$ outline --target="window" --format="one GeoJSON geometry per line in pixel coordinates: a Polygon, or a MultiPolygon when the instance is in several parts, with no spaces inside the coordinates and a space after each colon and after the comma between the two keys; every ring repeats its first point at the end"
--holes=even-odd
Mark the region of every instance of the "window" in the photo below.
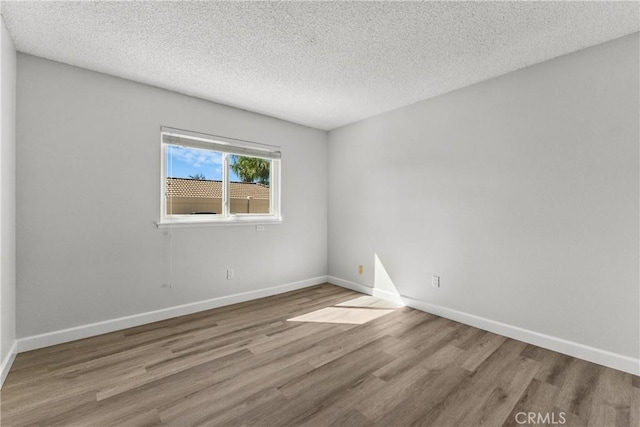
{"type": "Polygon", "coordinates": [[[161,131],[162,148],[161,187],[161,217],[159,226],[170,224],[197,224],[208,223],[213,224],[281,221],[280,208],[280,147],[278,147],[164,127],[161,131]]]}

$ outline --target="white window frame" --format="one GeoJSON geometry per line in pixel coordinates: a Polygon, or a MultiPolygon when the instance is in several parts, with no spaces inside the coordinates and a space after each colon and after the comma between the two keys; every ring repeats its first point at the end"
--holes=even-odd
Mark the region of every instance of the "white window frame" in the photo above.
{"type": "Polygon", "coordinates": [[[281,206],[281,187],[280,183],[281,167],[281,154],[280,147],[218,136],[199,133],[168,127],[161,127],[161,145],[160,220],[156,223],[159,228],[174,226],[228,225],[282,223],[281,206]],[[167,148],[170,144],[219,152],[223,153],[223,172],[222,177],[223,187],[222,207],[223,213],[216,215],[167,215],[167,148]],[[241,155],[266,159],[271,161],[270,170],[270,213],[266,214],[230,213],[229,184],[229,155],[241,155]]]}

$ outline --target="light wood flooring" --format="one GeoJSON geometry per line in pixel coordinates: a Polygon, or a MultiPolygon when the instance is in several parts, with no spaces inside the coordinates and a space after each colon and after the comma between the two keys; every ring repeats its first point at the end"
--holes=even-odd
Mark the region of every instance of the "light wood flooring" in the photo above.
{"type": "MultiPolygon", "coordinates": [[[[286,320],[361,297],[361,294],[327,284],[29,352],[18,354],[1,393],[1,423],[3,427],[28,425],[69,426],[207,425],[212,426],[350,426],[371,425],[394,426],[514,426],[531,412],[566,426],[640,426],[640,378],[405,307],[395,310],[362,324],[295,322],[286,320]]],[[[389,306],[358,300],[370,309],[389,310],[389,306]]]]}

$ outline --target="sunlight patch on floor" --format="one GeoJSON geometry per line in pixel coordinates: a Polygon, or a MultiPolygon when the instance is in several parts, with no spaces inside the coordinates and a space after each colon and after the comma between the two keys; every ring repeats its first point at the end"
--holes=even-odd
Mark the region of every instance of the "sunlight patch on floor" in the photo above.
{"type": "Polygon", "coordinates": [[[374,308],[398,308],[403,306],[400,304],[390,301],[371,296],[365,295],[351,300],[336,304],[336,307],[351,307],[374,308]]]}
{"type": "Polygon", "coordinates": [[[288,319],[288,321],[303,322],[337,323],[358,324],[363,324],[395,311],[390,309],[368,308],[327,307],[303,315],[288,319]]]}

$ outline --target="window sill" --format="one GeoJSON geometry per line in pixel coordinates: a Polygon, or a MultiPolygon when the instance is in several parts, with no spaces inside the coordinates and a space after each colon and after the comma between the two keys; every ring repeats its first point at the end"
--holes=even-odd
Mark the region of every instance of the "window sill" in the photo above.
{"type": "Polygon", "coordinates": [[[157,222],[156,223],[157,228],[176,228],[193,227],[226,226],[253,225],[261,225],[282,224],[282,218],[276,218],[272,217],[266,218],[260,218],[255,216],[253,217],[238,217],[222,218],[213,220],[199,219],[190,219],[168,220],[157,222]]]}

